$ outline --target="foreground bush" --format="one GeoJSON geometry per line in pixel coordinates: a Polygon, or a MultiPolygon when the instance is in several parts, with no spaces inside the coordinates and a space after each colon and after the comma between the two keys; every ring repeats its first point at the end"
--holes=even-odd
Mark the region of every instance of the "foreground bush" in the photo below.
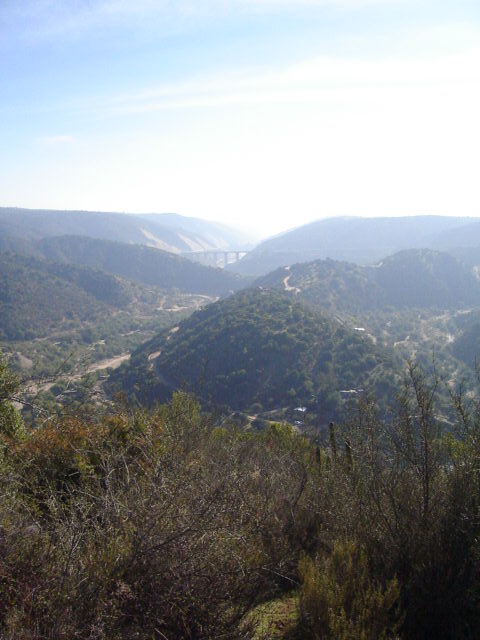
{"type": "Polygon", "coordinates": [[[119,415],[95,419],[48,420],[34,429],[25,429],[9,403],[15,383],[4,367],[0,380],[0,638],[8,640],[219,639],[260,638],[255,612],[275,610],[270,601],[291,603],[277,608],[288,613],[288,626],[276,620],[274,627],[303,640],[335,639],[472,640],[480,636],[480,567],[478,554],[480,490],[480,412],[474,404],[469,409],[461,397],[455,398],[459,419],[456,431],[442,432],[435,410],[435,387],[413,366],[394,412],[380,420],[375,403],[366,398],[341,428],[332,425],[329,443],[318,447],[285,426],[271,425],[262,433],[252,434],[236,428],[217,428],[189,395],[179,394],[154,414],[119,415]]]}
{"type": "Polygon", "coordinates": [[[316,640],[378,640],[396,637],[396,632],[399,626],[399,587],[396,579],[389,581],[385,588],[373,583],[370,575],[365,552],[356,544],[350,541],[335,543],[332,555],[321,565],[305,555],[300,559],[299,572],[302,583],[300,599],[300,608],[304,624],[316,640]]]}
{"type": "Polygon", "coordinates": [[[295,568],[297,555],[292,515],[299,511],[305,481],[300,452],[266,445],[264,441],[210,428],[191,398],[180,394],[156,416],[116,417],[89,426],[73,420],[59,424],[46,424],[23,440],[8,439],[3,463],[0,544],[0,636],[16,638],[182,638],[249,637],[248,629],[238,623],[253,606],[277,592],[295,568]]]}

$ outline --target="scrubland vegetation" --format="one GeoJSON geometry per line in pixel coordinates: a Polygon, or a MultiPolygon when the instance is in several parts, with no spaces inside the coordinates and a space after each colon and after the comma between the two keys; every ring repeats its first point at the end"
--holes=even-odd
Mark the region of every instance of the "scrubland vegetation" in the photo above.
{"type": "Polygon", "coordinates": [[[317,444],[279,423],[256,435],[227,425],[219,427],[188,394],[176,393],[171,402],[150,413],[115,412],[109,415],[45,420],[28,428],[9,403],[17,383],[2,360],[0,372],[1,425],[0,582],[0,638],[259,638],[365,639],[478,638],[478,554],[480,479],[478,474],[480,421],[476,405],[466,405],[460,394],[451,399],[457,410],[458,422],[450,433],[441,432],[435,413],[435,384],[413,365],[390,414],[379,416],[374,402],[366,397],[341,425],[331,425],[328,441],[317,444]]]}

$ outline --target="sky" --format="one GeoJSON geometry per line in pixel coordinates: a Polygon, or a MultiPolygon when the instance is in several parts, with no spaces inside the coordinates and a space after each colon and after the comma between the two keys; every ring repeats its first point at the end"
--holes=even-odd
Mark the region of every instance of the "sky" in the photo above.
{"type": "Polygon", "coordinates": [[[0,206],[134,212],[170,212],[216,220],[266,236],[321,218],[342,215],[376,216],[432,214],[480,216],[480,1],[471,0],[0,0],[0,206]]]}

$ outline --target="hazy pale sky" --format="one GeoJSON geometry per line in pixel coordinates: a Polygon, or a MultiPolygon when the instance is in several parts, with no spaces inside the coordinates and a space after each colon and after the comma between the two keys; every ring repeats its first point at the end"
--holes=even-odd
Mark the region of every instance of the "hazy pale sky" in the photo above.
{"type": "Polygon", "coordinates": [[[0,0],[0,206],[13,206],[143,212],[177,212],[271,233],[323,217],[338,215],[393,215],[438,214],[480,216],[480,1],[472,0],[0,0]]]}

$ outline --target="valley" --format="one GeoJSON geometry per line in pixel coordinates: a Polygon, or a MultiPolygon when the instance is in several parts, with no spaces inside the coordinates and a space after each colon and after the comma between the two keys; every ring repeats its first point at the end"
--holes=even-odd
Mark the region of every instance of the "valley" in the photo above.
{"type": "MultiPolygon", "coordinates": [[[[124,393],[134,405],[168,400],[175,389],[188,389],[201,397],[206,406],[245,415],[241,420],[267,425],[271,416],[307,430],[312,427],[321,434],[332,419],[339,419],[346,408],[344,399],[358,389],[375,395],[382,404],[390,402],[408,361],[419,362],[427,371],[434,370],[444,383],[440,395],[446,406],[449,394],[460,379],[473,385],[475,356],[468,353],[466,342],[472,342],[480,306],[480,284],[472,266],[438,250],[411,249],[388,256],[375,265],[360,265],[329,258],[286,265],[256,280],[232,274],[226,269],[212,269],[155,248],[87,237],[41,235],[20,254],[0,253],[0,266],[3,271],[3,292],[1,297],[3,350],[23,379],[26,404],[57,411],[83,398],[94,388],[94,405],[108,410],[115,395],[124,393]],[[325,347],[319,347],[319,334],[329,326],[325,347]],[[294,412],[296,405],[309,408],[300,421],[294,412]],[[305,322],[306,335],[296,333],[305,322]]],[[[43,227],[51,231],[61,218],[57,215],[43,227]]],[[[175,217],[171,225],[180,225],[181,217],[175,217]]],[[[201,226],[197,220],[194,231],[200,234],[201,226]]]]}

